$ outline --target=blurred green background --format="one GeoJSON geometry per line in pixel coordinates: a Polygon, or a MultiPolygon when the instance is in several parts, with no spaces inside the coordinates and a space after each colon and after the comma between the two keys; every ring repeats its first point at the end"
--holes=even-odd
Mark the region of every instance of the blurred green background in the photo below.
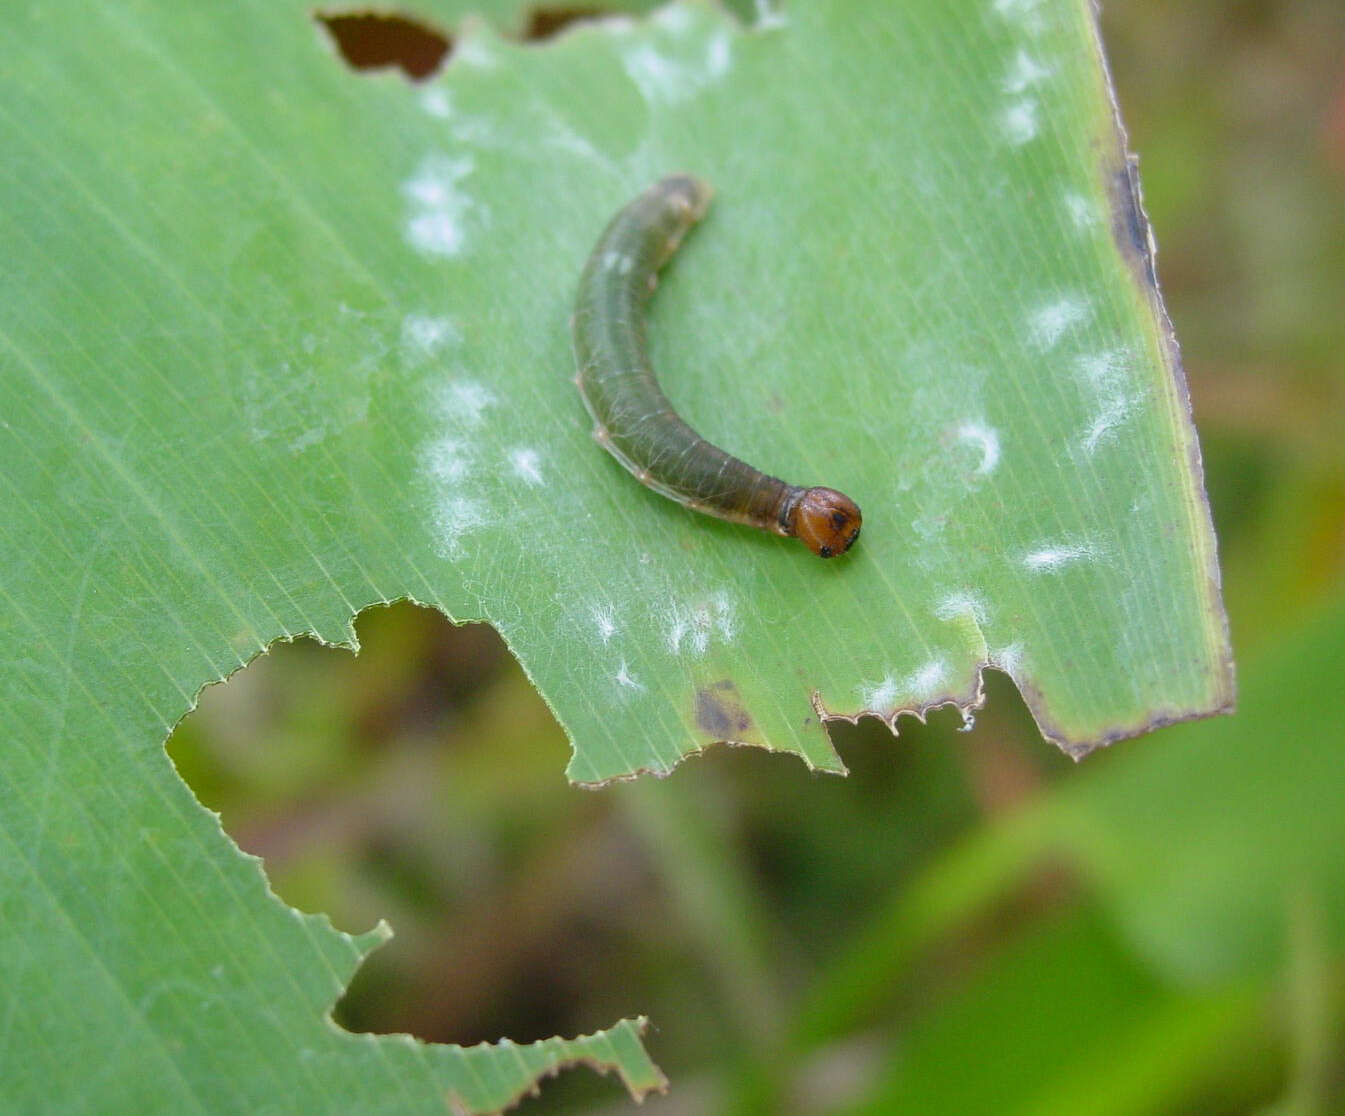
{"type": "MultiPolygon", "coordinates": [[[[589,792],[565,784],[565,737],[494,632],[403,603],[359,617],[360,656],[302,641],[282,646],[206,694],[168,745],[179,770],[242,847],[261,856],[277,893],[353,932],[386,918],[397,936],[366,963],[335,1014],[344,1027],[460,1043],[587,1032],[639,1012],[653,1018],[647,1046],[673,1083],[648,1112],[1345,1113],[1345,476],[1345,5],[1338,0],[1116,0],[1102,13],[1105,41],[1160,250],[1159,273],[1184,354],[1217,528],[1240,682],[1239,715],[1126,741],[1076,767],[1041,740],[1010,682],[990,675],[988,704],[969,732],[948,709],[892,737],[878,721],[832,727],[850,778],[811,776],[795,758],[722,748],[685,763],[673,776],[589,792]]],[[[634,1104],[582,1068],[547,1083],[524,1112],[630,1111],[634,1104]]]]}

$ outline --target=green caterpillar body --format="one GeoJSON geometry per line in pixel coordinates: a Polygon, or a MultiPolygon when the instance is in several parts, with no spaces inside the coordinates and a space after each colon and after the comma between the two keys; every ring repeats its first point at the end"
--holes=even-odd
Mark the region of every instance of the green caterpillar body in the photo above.
{"type": "Polygon", "coordinates": [[[644,485],[694,510],[789,537],[798,537],[816,554],[827,558],[845,552],[859,535],[861,511],[847,496],[828,488],[802,488],[763,473],[702,438],[679,417],[658,384],[647,354],[644,307],[656,287],[658,272],[673,255],[688,230],[705,215],[713,192],[707,183],[688,175],[673,175],[660,180],[623,208],[609,224],[583,269],[573,321],[573,339],[578,371],[576,383],[595,424],[594,438],[644,485]]]}

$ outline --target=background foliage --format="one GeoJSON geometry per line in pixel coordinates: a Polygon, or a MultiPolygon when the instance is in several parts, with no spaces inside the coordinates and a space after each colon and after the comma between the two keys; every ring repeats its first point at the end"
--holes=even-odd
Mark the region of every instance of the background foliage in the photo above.
{"type": "MultiPolygon", "coordinates": [[[[1340,809],[1345,713],[1336,690],[1345,655],[1345,316],[1345,74],[1345,17],[1336,3],[1135,2],[1107,6],[1103,27],[1133,147],[1140,152],[1166,298],[1183,346],[1208,472],[1241,681],[1240,714],[1122,744],[1076,768],[1039,741],[1011,685],[993,678],[989,706],[968,734],[952,714],[904,725],[896,742],[874,721],[833,730],[850,779],[812,777],[795,761],[750,750],[709,752],[663,783],[578,792],[556,776],[568,753],[562,735],[493,634],[404,605],[363,614],[360,657],[303,643],[281,648],[207,697],[172,742],[179,767],[243,845],[264,855],[272,881],[288,900],[354,929],[387,917],[398,935],[365,964],[339,1011],[346,1025],[458,1042],[579,1032],[637,1010],[654,1017],[650,1048],[675,1085],[649,1111],[1323,1113],[1344,1111],[1341,1013],[1345,954],[1345,810],[1340,809]]],[[[626,1108],[578,1072],[548,1084],[532,1112],[626,1108]]]]}

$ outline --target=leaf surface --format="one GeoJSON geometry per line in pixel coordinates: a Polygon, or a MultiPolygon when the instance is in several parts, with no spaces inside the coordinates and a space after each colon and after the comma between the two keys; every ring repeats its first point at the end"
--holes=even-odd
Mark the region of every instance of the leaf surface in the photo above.
{"type": "MultiPolygon", "coordinates": [[[[279,639],[303,632],[350,644],[359,608],[407,596],[499,628],[574,740],[570,778],[587,783],[675,766],[687,753],[724,738],[795,752],[816,769],[841,770],[818,717],[974,703],[986,663],[1010,672],[1050,735],[1071,751],[1228,705],[1232,680],[1193,429],[1086,3],[1028,0],[854,8],[803,3],[749,26],[709,4],[677,3],[645,19],[586,25],[534,47],[467,20],[447,71],[426,85],[349,72],[304,3],[85,5],[10,8],[0,19],[0,230],[10,261],[0,280],[0,450],[7,511],[0,533],[5,778],[0,787],[3,979],[10,996],[4,1093],[22,1110],[97,1095],[111,1107],[259,1111],[274,1095],[303,1096],[306,1110],[410,1111],[453,1095],[474,1112],[499,1107],[545,1070],[581,1057],[618,1070],[637,1094],[659,1083],[629,1024],[574,1042],[463,1051],[340,1034],[322,1018],[371,942],[283,908],[171,772],[161,743],[198,694],[279,639]],[[650,312],[651,351],[668,393],[701,433],[769,472],[850,492],[865,509],[864,537],[849,558],[823,564],[795,544],[696,516],[639,487],[594,445],[573,383],[567,324],[580,267],[610,214],[651,181],[674,169],[705,175],[718,190],[714,210],[673,262],[650,312]]],[[[424,7],[452,26],[458,5],[424,7]]]]}

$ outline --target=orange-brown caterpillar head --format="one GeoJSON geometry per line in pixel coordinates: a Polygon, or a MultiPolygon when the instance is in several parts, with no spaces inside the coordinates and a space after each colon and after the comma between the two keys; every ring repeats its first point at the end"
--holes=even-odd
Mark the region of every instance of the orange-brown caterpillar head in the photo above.
{"type": "Polygon", "coordinates": [[[790,525],[793,533],[814,553],[823,558],[829,558],[843,553],[850,548],[860,533],[862,519],[860,509],[850,498],[835,490],[823,487],[814,487],[806,490],[799,499],[792,512],[790,525]]]}
{"type": "Polygon", "coordinates": [[[653,187],[672,207],[684,209],[692,221],[700,221],[707,211],[713,195],[713,188],[706,182],[689,174],[680,173],[667,176],[653,187]]]}

